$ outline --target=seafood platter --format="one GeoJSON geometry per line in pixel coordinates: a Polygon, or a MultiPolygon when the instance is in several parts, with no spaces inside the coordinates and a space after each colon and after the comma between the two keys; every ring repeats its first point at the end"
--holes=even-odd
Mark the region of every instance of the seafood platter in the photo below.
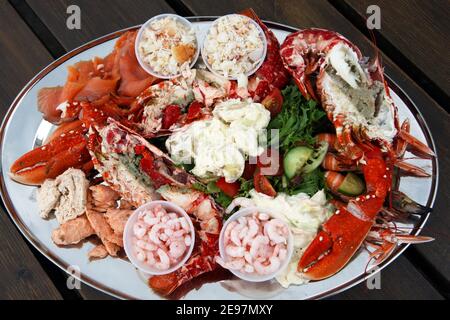
{"type": "Polygon", "coordinates": [[[13,103],[1,127],[1,195],[10,216],[27,239],[52,262],[89,285],[121,299],[309,299],[327,297],[359,283],[388,265],[410,244],[424,243],[434,239],[419,234],[428,217],[436,194],[438,170],[433,141],[426,124],[416,106],[399,87],[386,76],[377,51],[363,52],[348,38],[332,30],[310,28],[300,29],[260,20],[252,9],[219,17],[182,17],[167,13],[150,18],[145,24],[113,33],[82,46],[55,61],[30,81],[13,103]]]}

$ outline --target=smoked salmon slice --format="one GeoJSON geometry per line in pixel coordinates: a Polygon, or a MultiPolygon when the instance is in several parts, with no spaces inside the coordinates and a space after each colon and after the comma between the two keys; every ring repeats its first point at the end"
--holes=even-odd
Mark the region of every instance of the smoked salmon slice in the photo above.
{"type": "Polygon", "coordinates": [[[134,46],[136,34],[129,34],[126,41],[120,49],[119,69],[121,78],[120,85],[118,91],[119,95],[136,97],[145,89],[151,85],[156,79],[145,71],[138,63],[135,53],[134,46]]]}
{"type": "Polygon", "coordinates": [[[128,106],[121,104],[121,107],[131,107],[132,101],[145,89],[154,83],[157,79],[147,73],[140,66],[135,55],[134,44],[136,36],[136,31],[130,31],[123,34],[117,41],[114,50],[104,58],[96,57],[89,61],[80,61],[73,65],[68,67],[68,74],[66,83],[62,88],[61,86],[41,89],[38,94],[38,109],[43,115],[44,119],[55,124],[74,120],[78,115],[73,115],[70,117],[62,117],[63,104],[67,102],[79,102],[104,103],[110,99],[130,102],[128,106]]]}
{"type": "Polygon", "coordinates": [[[74,98],[75,101],[85,101],[92,102],[97,100],[115,91],[116,86],[118,81],[114,79],[108,80],[102,79],[98,77],[95,77],[86,82],[86,83],[82,89],[74,98]]]}
{"type": "Polygon", "coordinates": [[[61,119],[61,115],[62,111],[57,109],[57,107],[61,102],[61,96],[64,88],[59,86],[60,87],[55,87],[43,88],[39,91],[38,96],[38,109],[43,115],[44,119],[52,123],[58,123],[61,119]]]}

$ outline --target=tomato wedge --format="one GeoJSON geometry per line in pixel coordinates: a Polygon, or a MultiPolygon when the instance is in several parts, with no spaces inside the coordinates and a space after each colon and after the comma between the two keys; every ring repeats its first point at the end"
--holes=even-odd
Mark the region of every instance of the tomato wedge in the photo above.
{"type": "Polygon", "coordinates": [[[176,105],[169,105],[164,109],[163,113],[162,124],[162,128],[165,129],[169,129],[173,124],[177,122],[181,115],[181,110],[180,106],[176,105]]]}
{"type": "Polygon", "coordinates": [[[230,197],[235,197],[239,192],[240,186],[241,185],[237,182],[230,183],[226,182],[224,177],[220,177],[216,182],[216,186],[223,192],[230,197]]]}
{"type": "Polygon", "coordinates": [[[257,164],[256,164],[258,168],[264,168],[264,175],[275,176],[279,176],[283,174],[283,170],[282,161],[280,161],[280,157],[279,150],[270,148],[264,151],[257,159],[257,164]]]}
{"type": "Polygon", "coordinates": [[[278,88],[274,88],[262,101],[261,103],[265,106],[266,109],[270,111],[272,118],[279,114],[282,110],[283,101],[283,97],[281,92],[278,88]]]}
{"type": "Polygon", "coordinates": [[[204,106],[201,102],[195,101],[193,101],[190,105],[187,112],[187,119],[188,121],[192,121],[199,118],[201,114],[201,110],[204,106]]]}
{"type": "Polygon", "coordinates": [[[277,194],[276,190],[273,187],[267,177],[266,177],[260,173],[259,169],[257,169],[255,173],[254,180],[254,186],[256,191],[260,193],[263,193],[271,197],[275,197],[277,194]]]}

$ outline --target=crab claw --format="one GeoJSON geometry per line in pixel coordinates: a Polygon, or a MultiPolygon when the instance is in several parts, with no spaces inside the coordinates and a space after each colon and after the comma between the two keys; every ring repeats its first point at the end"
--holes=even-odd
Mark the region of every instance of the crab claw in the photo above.
{"type": "Polygon", "coordinates": [[[59,136],[54,138],[48,143],[40,147],[36,148],[17,159],[12,165],[10,169],[10,175],[12,179],[20,183],[28,185],[40,185],[48,178],[55,178],[70,167],[81,168],[92,159],[91,158],[86,147],[86,142],[85,138],[79,131],[72,130],[59,136]]]}

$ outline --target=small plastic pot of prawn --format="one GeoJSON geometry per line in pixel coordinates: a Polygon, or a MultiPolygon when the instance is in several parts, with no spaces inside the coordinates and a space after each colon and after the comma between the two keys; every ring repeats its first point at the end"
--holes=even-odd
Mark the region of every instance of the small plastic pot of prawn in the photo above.
{"type": "Polygon", "coordinates": [[[216,261],[225,268],[241,279],[252,282],[261,282],[270,280],[274,278],[282,271],[286,268],[292,256],[293,250],[293,236],[287,223],[282,220],[275,217],[268,211],[260,208],[252,207],[239,210],[228,219],[223,226],[219,240],[220,258],[216,261]]]}
{"type": "Polygon", "coordinates": [[[161,200],[149,202],[137,208],[129,218],[125,226],[123,238],[125,253],[132,264],[142,272],[153,275],[161,275],[171,273],[184,265],[191,255],[195,241],[195,230],[191,220],[187,213],[180,207],[171,202],[161,200]]]}
{"type": "Polygon", "coordinates": [[[200,46],[196,30],[193,24],[185,18],[175,14],[161,14],[151,18],[141,26],[137,34],[135,42],[135,54],[140,65],[145,71],[151,75],[161,79],[170,79],[182,75],[182,67],[185,63],[189,64],[189,68],[193,67],[198,59],[200,52],[200,46]]]}

